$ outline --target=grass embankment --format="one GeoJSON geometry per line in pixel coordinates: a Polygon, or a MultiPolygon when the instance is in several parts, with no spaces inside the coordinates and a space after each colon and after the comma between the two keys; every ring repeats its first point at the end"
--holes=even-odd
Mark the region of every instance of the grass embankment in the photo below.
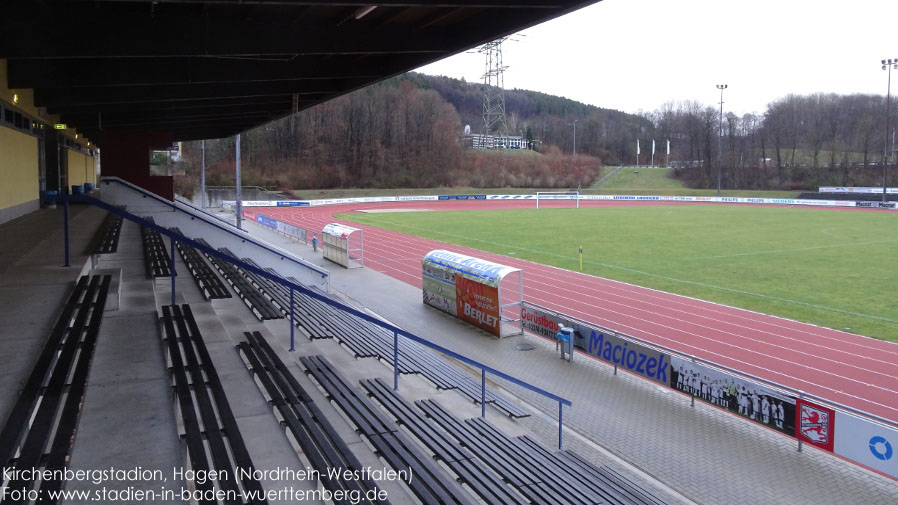
{"type": "MultiPolygon", "coordinates": [[[[623,167],[598,186],[582,192],[586,194],[610,194],[685,196],[717,196],[717,189],[691,189],[684,186],[682,181],[668,177],[669,169],[658,167],[623,167]]],[[[799,193],[794,191],[752,190],[731,190],[725,189],[721,191],[721,196],[730,197],[771,198],[794,198],[799,193]]],[[[605,174],[609,172],[615,167],[604,167],[605,174]]]]}
{"type": "Polygon", "coordinates": [[[584,246],[584,272],[666,291],[898,342],[898,311],[893,294],[898,282],[898,214],[717,205],[713,206],[664,206],[378,214],[354,214],[340,216],[352,221],[498,253],[573,270],[578,270],[577,247],[584,246]]]}
{"type": "MultiPolygon", "coordinates": [[[[687,189],[679,181],[665,177],[666,169],[638,169],[640,174],[632,174],[633,170],[625,167],[596,189],[583,189],[582,194],[664,195],[673,196],[716,196],[716,190],[687,189]]],[[[453,188],[406,188],[394,189],[356,188],[317,190],[295,190],[291,192],[299,199],[321,199],[384,196],[432,195],[482,194],[534,194],[538,191],[558,191],[560,188],[485,188],[455,187],[453,188]]],[[[723,190],[720,195],[762,198],[794,198],[798,192],[785,191],[723,190]]],[[[613,168],[605,167],[605,171],[613,168]]]]}

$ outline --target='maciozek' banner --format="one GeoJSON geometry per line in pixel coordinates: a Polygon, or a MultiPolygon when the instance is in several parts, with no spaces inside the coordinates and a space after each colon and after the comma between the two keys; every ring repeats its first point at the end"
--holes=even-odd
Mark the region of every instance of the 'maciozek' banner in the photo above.
{"type": "Polygon", "coordinates": [[[591,327],[579,322],[570,320],[553,313],[548,313],[533,306],[525,303],[522,309],[522,325],[525,330],[553,339],[560,325],[574,328],[574,343],[575,347],[595,357],[662,384],[670,386],[669,374],[670,364],[670,357],[665,353],[623,338],[603,330],[591,327]]]}

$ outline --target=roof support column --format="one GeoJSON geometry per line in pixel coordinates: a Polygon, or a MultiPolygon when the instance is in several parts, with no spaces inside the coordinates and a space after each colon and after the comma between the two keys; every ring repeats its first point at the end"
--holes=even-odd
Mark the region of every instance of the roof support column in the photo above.
{"type": "Polygon", "coordinates": [[[170,135],[163,133],[132,131],[109,131],[102,133],[101,165],[102,175],[119,177],[143,188],[162,197],[170,200],[174,200],[173,180],[172,176],[151,176],[149,170],[150,150],[167,148],[171,146],[172,140],[170,135]]]}

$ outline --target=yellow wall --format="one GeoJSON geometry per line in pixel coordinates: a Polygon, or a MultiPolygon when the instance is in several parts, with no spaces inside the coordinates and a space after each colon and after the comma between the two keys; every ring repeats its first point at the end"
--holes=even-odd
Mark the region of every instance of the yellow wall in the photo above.
{"type": "Polygon", "coordinates": [[[38,139],[29,135],[0,126],[0,181],[0,210],[38,199],[39,195],[38,149],[38,139]]]}
{"type": "Polygon", "coordinates": [[[76,185],[82,185],[86,182],[96,185],[96,174],[95,159],[74,151],[66,149],[65,152],[67,153],[68,181],[69,186],[76,185]]]}

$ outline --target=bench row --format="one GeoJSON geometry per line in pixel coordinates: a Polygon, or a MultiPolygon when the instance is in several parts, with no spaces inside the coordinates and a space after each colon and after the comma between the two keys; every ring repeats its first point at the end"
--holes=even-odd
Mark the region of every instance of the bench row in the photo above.
{"type": "Polygon", "coordinates": [[[410,479],[405,483],[421,502],[430,505],[473,505],[473,500],[454,482],[426,455],[421,452],[411,440],[398,430],[396,424],[390,421],[381,413],[380,409],[347,382],[323,356],[307,356],[299,359],[306,371],[322,389],[325,394],[336,407],[344,412],[359,433],[372,447],[378,455],[397,471],[406,470],[410,472],[410,479]]]}
{"type": "Polygon", "coordinates": [[[264,495],[259,481],[251,477],[254,467],[219,378],[208,352],[189,305],[162,306],[163,339],[169,362],[178,415],[186,442],[190,468],[200,475],[206,475],[213,469],[222,477],[216,480],[208,479],[199,479],[192,483],[204,496],[215,496],[216,491],[237,498],[226,503],[240,503],[263,504],[268,502],[257,498],[264,495]],[[244,496],[250,496],[249,501],[243,502],[244,496]],[[239,480],[237,469],[243,470],[239,480]]]}
{"type": "MultiPolygon", "coordinates": [[[[359,479],[347,477],[362,474],[363,466],[308,394],[259,332],[245,332],[246,341],[239,343],[238,347],[250,372],[258,379],[257,383],[311,467],[315,469],[322,485],[336,496],[360,496],[365,498],[357,503],[374,504],[366,497],[378,494],[378,485],[368,478],[359,479]]],[[[382,505],[389,505],[387,500],[376,502],[382,505]]]]}
{"type": "Polygon", "coordinates": [[[111,275],[80,278],[65,304],[60,315],[22,388],[0,433],[0,465],[4,470],[0,478],[0,487],[6,487],[4,504],[13,502],[15,495],[21,496],[28,491],[39,487],[45,497],[65,484],[62,480],[38,480],[44,473],[34,471],[42,468],[51,472],[45,475],[58,475],[65,467],[70,457],[94,352],[111,280],[111,275]]]}
{"type": "MultiPolygon", "coordinates": [[[[393,335],[379,326],[337,309],[313,297],[300,292],[293,292],[293,315],[295,323],[309,338],[335,338],[358,358],[374,357],[391,364],[393,356],[393,335]]],[[[457,389],[473,401],[479,402],[481,398],[481,385],[468,374],[420,344],[400,339],[399,370],[402,374],[421,374],[441,389],[457,389]]],[[[249,272],[243,273],[287,318],[290,314],[290,290],[281,284],[249,272]]],[[[487,390],[486,400],[512,417],[527,417],[529,413],[495,392],[487,390]]],[[[273,269],[264,269],[267,273],[280,277],[273,269]]],[[[242,259],[253,266],[257,266],[251,259],[242,259]]],[[[319,291],[320,296],[330,296],[319,291]]],[[[290,277],[289,282],[297,282],[290,277]]]]}
{"type": "Polygon", "coordinates": [[[436,459],[440,460],[487,503],[505,503],[586,504],[603,503],[619,505],[660,505],[661,501],[608,467],[598,468],[571,451],[552,452],[528,436],[509,437],[483,418],[471,418],[462,422],[433,400],[415,401],[418,409],[414,409],[380,380],[361,381],[362,387],[374,398],[403,426],[431,451],[436,459]]]}

